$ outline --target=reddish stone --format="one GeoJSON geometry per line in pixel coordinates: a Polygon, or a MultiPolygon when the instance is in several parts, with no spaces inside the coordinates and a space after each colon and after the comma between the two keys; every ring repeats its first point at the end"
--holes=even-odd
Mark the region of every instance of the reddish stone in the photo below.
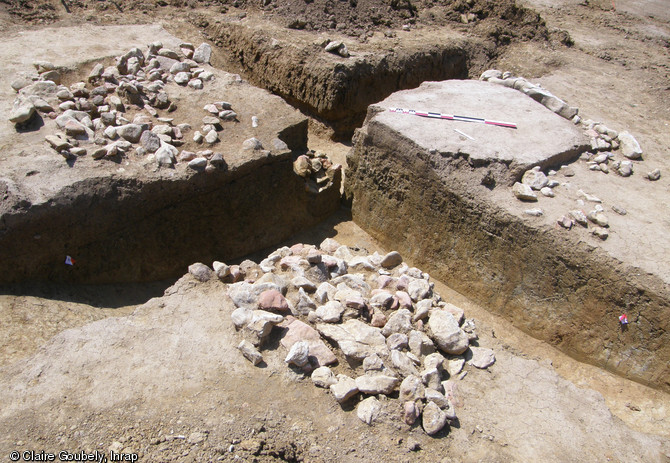
{"type": "Polygon", "coordinates": [[[404,291],[397,291],[395,294],[399,304],[400,309],[405,309],[412,310],[412,301],[408,293],[404,291]]]}
{"type": "Polygon", "coordinates": [[[290,247],[291,252],[296,255],[300,254],[304,246],[302,243],[297,243],[290,247]]]}
{"type": "Polygon", "coordinates": [[[382,311],[376,310],[378,311],[375,311],[372,317],[371,322],[370,324],[374,327],[382,328],[386,325],[387,321],[387,318],[382,311]]]}
{"type": "Polygon", "coordinates": [[[411,425],[415,423],[418,418],[420,414],[420,410],[419,409],[414,401],[405,401],[403,409],[403,420],[406,424],[411,425]]]}
{"type": "Polygon", "coordinates": [[[386,275],[382,275],[377,279],[377,283],[379,287],[379,289],[383,289],[390,285],[393,281],[394,280],[393,278],[386,275]]]}
{"type": "Polygon", "coordinates": [[[394,311],[398,309],[399,307],[399,300],[397,296],[393,296],[392,302],[389,308],[394,311]]]}
{"type": "Polygon", "coordinates": [[[407,291],[410,280],[408,276],[406,275],[401,275],[403,276],[399,277],[396,283],[396,289],[400,291],[407,291]]]}
{"type": "Polygon", "coordinates": [[[314,328],[294,318],[291,322],[283,326],[286,330],[280,342],[282,346],[288,350],[298,341],[306,341],[309,346],[309,352],[310,356],[315,358],[319,366],[323,366],[336,363],[337,359],[333,353],[322,340],[318,332],[314,328]]]}
{"type": "Polygon", "coordinates": [[[270,289],[262,292],[259,297],[258,301],[258,305],[259,309],[274,312],[288,312],[290,309],[287,301],[283,295],[278,291],[274,289],[270,289]]]}

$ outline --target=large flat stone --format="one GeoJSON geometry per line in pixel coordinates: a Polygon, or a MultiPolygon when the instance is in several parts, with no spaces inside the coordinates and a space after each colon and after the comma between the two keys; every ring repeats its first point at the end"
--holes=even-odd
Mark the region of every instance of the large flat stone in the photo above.
{"type": "Polygon", "coordinates": [[[439,82],[426,82],[416,89],[396,92],[381,102],[370,107],[369,114],[380,111],[372,117],[368,117],[368,123],[381,124],[427,150],[436,150],[443,157],[464,157],[474,166],[501,163],[509,166],[509,181],[520,176],[524,171],[535,165],[548,166],[574,157],[589,146],[586,137],[575,125],[554,113],[529,97],[515,90],[486,82],[451,80],[439,82]],[[516,123],[516,129],[478,123],[429,118],[388,111],[394,107],[516,123]],[[465,132],[472,140],[455,131],[465,132]]]}

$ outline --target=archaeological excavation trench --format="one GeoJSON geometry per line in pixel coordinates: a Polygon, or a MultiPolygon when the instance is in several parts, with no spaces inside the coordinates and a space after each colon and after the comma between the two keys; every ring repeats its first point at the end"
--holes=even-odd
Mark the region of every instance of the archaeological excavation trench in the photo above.
{"type": "MultiPolygon", "coordinates": [[[[11,140],[25,143],[21,157],[0,181],[0,283],[35,281],[94,283],[152,281],[180,276],[191,262],[231,261],[281,242],[329,217],[341,207],[342,169],[313,154],[301,171],[299,161],[308,151],[308,118],[286,101],[328,126],[335,137],[348,137],[357,126],[344,178],[345,202],[355,222],[389,249],[398,250],[407,260],[536,337],[577,358],[650,386],[670,391],[670,321],[667,311],[670,294],[665,268],[649,268],[612,248],[616,235],[603,242],[577,227],[570,231],[556,228],[554,216],[537,219],[523,212],[510,187],[533,167],[564,173],[590,147],[588,138],[575,125],[515,90],[487,83],[426,84],[410,92],[425,81],[478,77],[486,45],[458,38],[446,45],[428,44],[380,53],[352,50],[349,59],[322,50],[324,46],[297,35],[273,40],[253,29],[213,24],[204,28],[206,35],[248,74],[250,81],[275,94],[253,87],[235,76],[199,63],[216,78],[186,85],[166,84],[175,109],[157,107],[161,134],[181,143],[182,157],[147,148],[138,138],[101,155],[102,161],[92,159],[93,150],[80,158],[63,145],[60,158],[44,142],[45,133],[59,123],[44,116],[44,128],[11,133],[11,140]],[[437,111],[442,101],[466,114],[483,107],[482,100],[489,102],[489,119],[514,119],[518,129],[429,120],[386,111],[393,106],[437,111]],[[208,146],[195,144],[194,133],[202,124],[214,126],[219,138],[208,146]],[[204,107],[225,100],[212,114],[220,119],[209,124],[204,107]],[[626,311],[633,322],[624,330],[616,321],[626,311]],[[141,156],[131,151],[132,143],[145,149],[141,156]],[[64,264],[68,255],[75,265],[64,264]]],[[[87,63],[73,72],[85,81],[88,93],[103,85],[104,73],[89,79],[95,63],[87,63]]],[[[119,127],[148,124],[139,110],[128,103],[119,127]]],[[[184,60],[164,53],[156,68],[167,74],[184,60]]],[[[33,97],[63,101],[54,88],[51,94],[33,93],[33,97]]],[[[180,48],[179,42],[165,39],[165,47],[180,48]]],[[[619,219],[610,218],[614,230],[619,219]]]]}

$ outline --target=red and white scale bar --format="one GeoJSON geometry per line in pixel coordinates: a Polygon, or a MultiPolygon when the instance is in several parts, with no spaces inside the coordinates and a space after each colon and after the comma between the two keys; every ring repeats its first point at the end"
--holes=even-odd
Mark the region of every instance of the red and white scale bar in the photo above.
{"type": "Polygon", "coordinates": [[[442,119],[466,122],[484,123],[485,124],[516,129],[517,125],[514,123],[499,121],[489,120],[481,118],[466,116],[451,115],[442,113],[430,112],[399,108],[389,108],[389,111],[399,113],[431,118],[442,119]]]}

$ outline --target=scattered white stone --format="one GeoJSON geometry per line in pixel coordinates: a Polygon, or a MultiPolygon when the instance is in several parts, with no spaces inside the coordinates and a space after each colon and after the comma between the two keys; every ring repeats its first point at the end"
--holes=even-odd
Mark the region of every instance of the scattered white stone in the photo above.
{"type": "Polygon", "coordinates": [[[414,322],[421,320],[428,316],[429,312],[432,308],[432,300],[428,299],[424,299],[417,302],[413,319],[414,322]]]}
{"type": "Polygon", "coordinates": [[[189,168],[196,170],[204,169],[207,165],[207,159],[203,157],[197,157],[187,163],[189,164],[187,164],[189,168]]]}
{"type": "Polygon", "coordinates": [[[592,234],[602,240],[606,240],[608,238],[609,234],[608,230],[606,228],[600,227],[594,227],[592,231],[592,234]]]}
{"type": "Polygon", "coordinates": [[[209,64],[211,58],[212,50],[211,46],[205,43],[203,43],[195,49],[192,58],[196,63],[209,64]]]}
{"type": "Polygon", "coordinates": [[[633,172],[633,165],[631,161],[622,161],[617,165],[619,166],[615,166],[616,172],[623,177],[629,177],[633,172]]]}
{"type": "Polygon", "coordinates": [[[340,373],[337,377],[338,382],[330,386],[330,390],[333,395],[338,402],[341,403],[345,402],[352,397],[358,393],[358,389],[355,381],[351,378],[340,373]]]}
{"type": "Polygon", "coordinates": [[[370,397],[360,402],[357,407],[357,415],[359,419],[369,425],[371,425],[378,417],[381,411],[381,404],[378,399],[374,397],[370,397]]]}
{"type": "Polygon", "coordinates": [[[257,139],[253,137],[249,139],[248,139],[243,142],[242,147],[245,150],[259,150],[263,149],[262,143],[257,139]]]}
{"type": "Polygon", "coordinates": [[[587,219],[595,224],[596,224],[602,227],[608,227],[609,223],[607,218],[603,213],[595,210],[590,212],[587,215],[587,219]]]}
{"type": "Polygon", "coordinates": [[[214,130],[210,130],[205,136],[205,142],[209,144],[213,144],[219,141],[218,131],[214,130]]]}
{"type": "Polygon", "coordinates": [[[618,134],[618,140],[621,148],[619,148],[624,156],[630,159],[639,159],[643,153],[641,148],[639,144],[635,138],[627,131],[624,131],[618,134]]]}
{"type": "Polygon", "coordinates": [[[469,347],[469,339],[466,333],[460,327],[453,315],[445,311],[438,310],[431,313],[429,320],[428,325],[432,333],[432,338],[437,344],[440,349],[449,354],[457,355],[463,353],[469,347]]]}
{"type": "Polygon", "coordinates": [[[453,359],[449,359],[446,363],[446,369],[450,376],[454,376],[459,374],[462,370],[465,363],[465,360],[462,358],[455,358],[453,359]]]}
{"type": "Polygon", "coordinates": [[[255,366],[262,362],[263,360],[262,354],[252,344],[246,340],[242,340],[240,344],[237,347],[241,352],[245,358],[251,362],[255,366]]]}
{"type": "Polygon", "coordinates": [[[429,435],[434,435],[445,427],[447,420],[447,416],[445,412],[440,409],[440,407],[431,401],[424,408],[422,416],[422,423],[424,431],[429,435]]]}
{"type": "Polygon", "coordinates": [[[574,221],[583,226],[586,227],[588,224],[587,218],[583,211],[579,210],[572,210],[568,213],[574,220],[574,221]]]}
{"type": "Polygon", "coordinates": [[[317,288],[315,284],[306,278],[302,276],[297,276],[291,280],[291,284],[296,288],[302,289],[308,292],[315,292],[317,288]]]}
{"type": "Polygon", "coordinates": [[[544,215],[542,209],[536,208],[532,209],[528,209],[524,210],[524,213],[527,215],[537,217],[544,215]]]}
{"type": "Polygon", "coordinates": [[[495,362],[495,357],[494,353],[492,349],[471,346],[470,349],[472,353],[472,358],[469,362],[475,367],[481,369],[485,369],[494,364],[495,362]]]}
{"type": "Polygon", "coordinates": [[[421,400],[425,398],[425,389],[422,380],[418,376],[414,375],[410,375],[405,377],[401,383],[399,389],[399,399],[404,402],[409,401],[414,401],[421,400]]]}
{"type": "Polygon", "coordinates": [[[174,76],[174,80],[177,84],[182,85],[187,85],[191,78],[191,77],[190,73],[186,72],[179,72],[174,76]]]}
{"type": "Polygon", "coordinates": [[[188,83],[187,85],[192,88],[196,90],[199,90],[203,88],[203,82],[201,79],[197,78],[195,79],[191,79],[188,83]]]}
{"type": "Polygon", "coordinates": [[[383,371],[384,367],[383,363],[380,357],[376,354],[372,354],[364,358],[363,364],[363,368],[365,372],[376,371],[374,372],[383,371]]]}
{"type": "Polygon", "coordinates": [[[530,170],[525,172],[522,178],[522,183],[528,186],[534,190],[540,190],[546,186],[548,182],[546,175],[541,171],[539,165],[530,170]]]}
{"type": "Polygon", "coordinates": [[[344,311],[344,306],[340,302],[336,301],[329,301],[324,305],[320,306],[315,310],[314,315],[316,318],[321,320],[326,323],[337,323],[341,320],[342,314],[344,311]]]}
{"type": "Polygon", "coordinates": [[[541,194],[547,197],[555,197],[555,193],[554,193],[553,189],[548,186],[546,186],[540,189],[541,194]]]}
{"type": "Polygon", "coordinates": [[[392,393],[395,389],[399,382],[398,378],[390,376],[375,374],[377,375],[365,375],[357,377],[355,381],[359,391],[366,394],[383,394],[387,395],[392,393]]]}
{"type": "Polygon", "coordinates": [[[218,261],[214,261],[213,264],[213,268],[215,273],[219,279],[223,279],[229,275],[230,273],[230,266],[224,263],[218,261]]]}
{"type": "Polygon", "coordinates": [[[115,128],[116,132],[119,136],[132,143],[139,143],[141,136],[145,129],[142,125],[132,123],[119,126],[115,128]]]}
{"type": "Polygon", "coordinates": [[[515,182],[512,190],[517,199],[524,201],[537,201],[537,195],[533,191],[530,186],[519,182],[515,182]]]}
{"type": "Polygon", "coordinates": [[[315,294],[315,298],[318,303],[324,304],[328,301],[333,299],[336,292],[336,288],[331,284],[327,282],[322,282],[317,288],[315,294]]]}
{"type": "Polygon", "coordinates": [[[296,310],[302,315],[306,315],[315,310],[316,310],[316,304],[312,300],[307,294],[303,288],[299,288],[298,302],[296,306],[296,310]]]}
{"type": "Polygon", "coordinates": [[[661,172],[658,168],[651,171],[647,174],[647,178],[652,181],[654,181],[659,180],[661,176],[661,172]]]}
{"type": "Polygon", "coordinates": [[[59,152],[68,149],[72,148],[72,145],[66,140],[56,135],[48,135],[44,138],[50,145],[54,149],[59,152]]]}
{"type": "MultiPolygon", "coordinates": [[[[449,400],[445,397],[443,393],[436,389],[428,387],[425,391],[426,399],[427,402],[433,402],[437,405],[442,409],[450,408],[449,400]]],[[[440,389],[443,386],[440,384],[440,389]]]]}
{"type": "Polygon", "coordinates": [[[173,165],[175,161],[175,157],[178,151],[174,146],[168,144],[164,144],[155,152],[155,160],[159,166],[166,166],[168,167],[173,165]]]}
{"type": "Polygon", "coordinates": [[[33,103],[26,99],[17,98],[11,111],[9,117],[9,122],[16,124],[21,124],[26,122],[30,120],[33,116],[35,112],[35,107],[33,103]]]}
{"type": "Polygon", "coordinates": [[[312,372],[311,378],[313,382],[316,386],[324,388],[328,388],[333,385],[338,383],[338,381],[330,368],[326,366],[323,366],[316,369],[312,372]]]}
{"type": "Polygon", "coordinates": [[[582,189],[578,190],[578,194],[582,196],[586,201],[598,203],[602,203],[602,200],[595,196],[584,192],[582,189]]]}
{"type": "Polygon", "coordinates": [[[410,282],[408,286],[407,291],[413,301],[417,301],[429,298],[432,294],[432,289],[429,282],[425,280],[421,279],[415,279],[410,282]]]}
{"type": "Polygon", "coordinates": [[[301,368],[309,363],[309,343],[306,341],[299,341],[294,344],[289,351],[284,361],[285,363],[289,364],[293,364],[301,368]]]}
{"type": "Polygon", "coordinates": [[[413,329],[412,324],[412,313],[406,309],[399,309],[391,315],[382,330],[382,334],[387,337],[388,337],[395,333],[407,334],[413,329]]]}

